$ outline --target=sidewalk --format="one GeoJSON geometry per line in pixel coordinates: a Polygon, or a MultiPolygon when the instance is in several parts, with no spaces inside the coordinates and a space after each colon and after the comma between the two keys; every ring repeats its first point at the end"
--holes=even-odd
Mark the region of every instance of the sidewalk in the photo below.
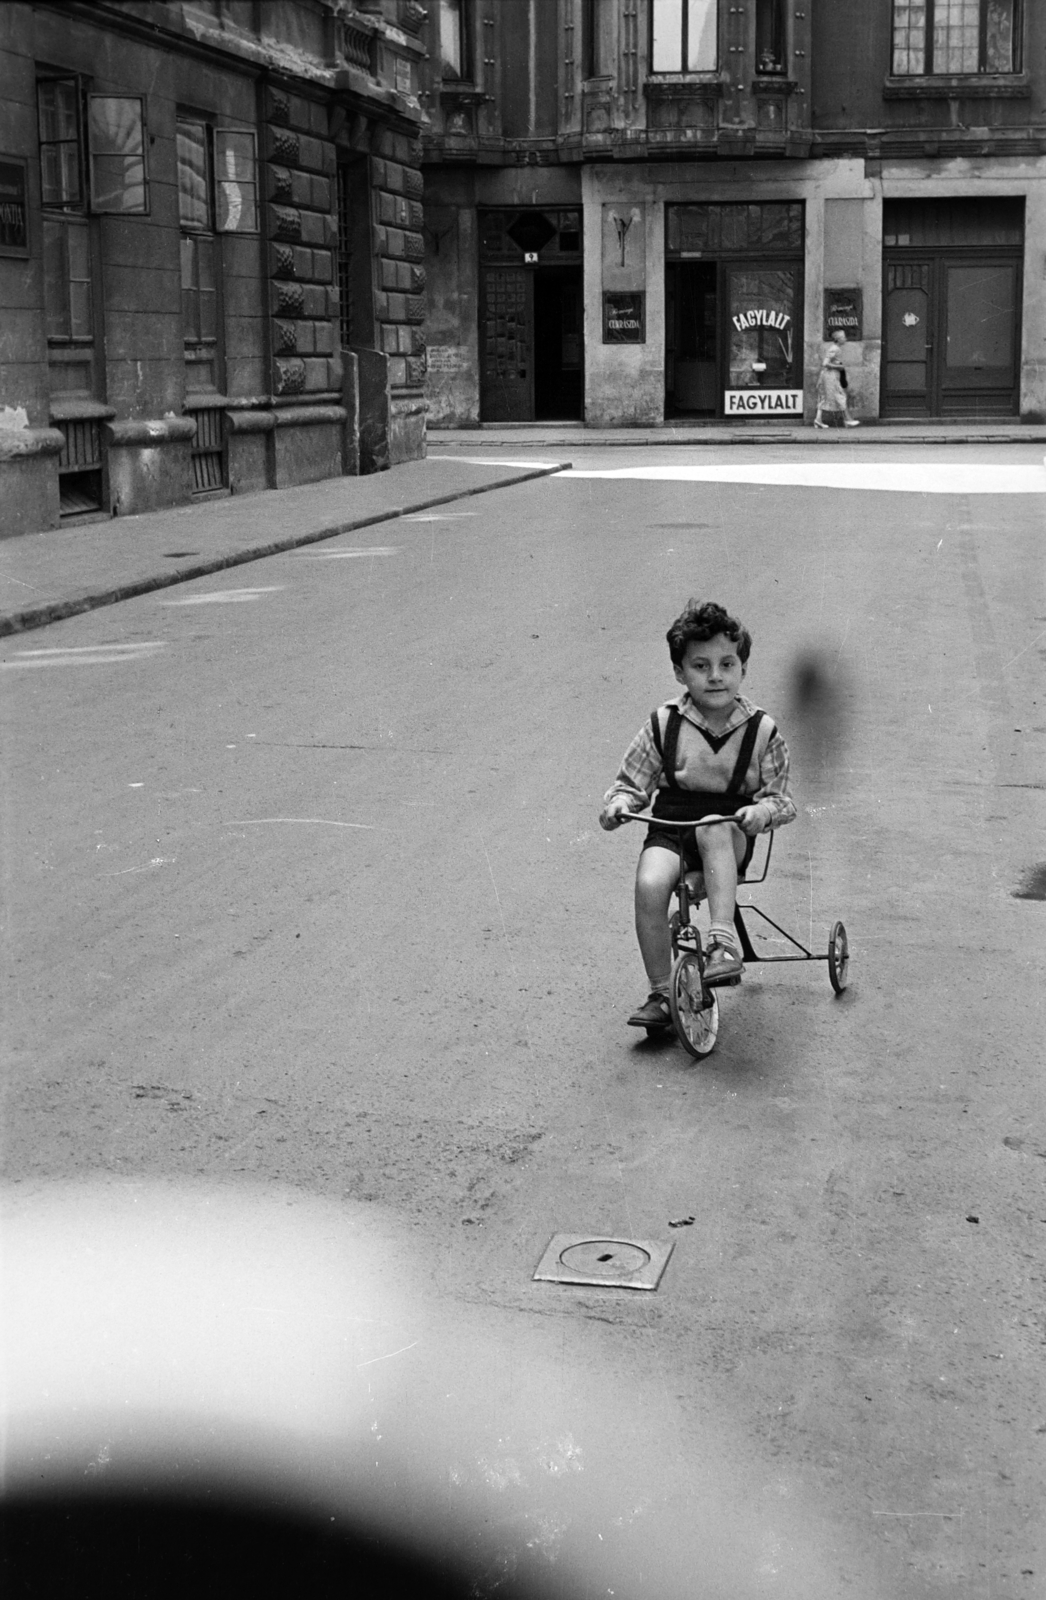
{"type": "Polygon", "coordinates": [[[297,488],[217,499],[140,516],[113,519],[14,537],[0,542],[0,637],[18,633],[130,597],[441,504],[546,475],[571,464],[567,461],[519,466],[440,459],[437,439],[431,457],[364,477],[330,479],[297,488]]]}
{"type": "Polygon", "coordinates": [[[1025,424],[1016,419],[911,422],[899,423],[866,422],[858,428],[817,430],[810,424],[745,420],[735,423],[722,422],[680,427],[668,422],[664,427],[596,429],[577,422],[510,424],[484,424],[472,429],[442,429],[428,426],[429,450],[469,448],[523,449],[637,447],[752,445],[797,445],[821,448],[853,444],[921,445],[986,444],[1046,444],[1046,425],[1025,424]]]}

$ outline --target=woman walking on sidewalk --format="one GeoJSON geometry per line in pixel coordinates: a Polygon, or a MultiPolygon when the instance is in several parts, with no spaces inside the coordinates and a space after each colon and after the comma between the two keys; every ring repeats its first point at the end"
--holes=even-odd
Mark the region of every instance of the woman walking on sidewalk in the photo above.
{"type": "Polygon", "coordinates": [[[826,345],[817,385],[817,406],[814,421],[815,428],[844,425],[848,427],[860,426],[858,420],[848,416],[847,379],[841,356],[841,345],[845,340],[845,334],[840,332],[826,345]],[[823,415],[826,411],[839,416],[839,422],[826,422],[823,415]]]}

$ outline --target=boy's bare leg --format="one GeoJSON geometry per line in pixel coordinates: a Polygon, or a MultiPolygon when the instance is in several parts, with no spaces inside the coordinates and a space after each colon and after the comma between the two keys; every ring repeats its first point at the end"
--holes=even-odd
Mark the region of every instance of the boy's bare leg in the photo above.
{"type": "Polygon", "coordinates": [[[711,924],[732,928],[734,916],[738,878],[738,865],[744,854],[747,842],[744,833],[735,825],[702,827],[696,830],[697,845],[701,858],[711,924]]]}
{"type": "Polygon", "coordinates": [[[668,906],[679,876],[679,859],[675,851],[654,845],[642,850],[637,868],[635,888],[635,926],[640,949],[651,990],[660,989],[667,992],[671,970],[671,942],[668,923],[668,906]]]}

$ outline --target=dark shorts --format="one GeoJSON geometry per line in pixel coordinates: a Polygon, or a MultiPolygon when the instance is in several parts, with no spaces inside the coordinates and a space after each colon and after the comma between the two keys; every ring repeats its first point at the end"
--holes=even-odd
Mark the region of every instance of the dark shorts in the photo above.
{"type": "MultiPolygon", "coordinates": [[[[687,871],[701,871],[702,863],[694,831],[674,828],[660,828],[656,821],[649,824],[641,849],[641,853],[652,846],[664,848],[678,855],[681,850],[687,871]]],[[[755,845],[755,837],[747,837],[745,851],[738,868],[739,875],[744,873],[752,858],[755,845]]]]}

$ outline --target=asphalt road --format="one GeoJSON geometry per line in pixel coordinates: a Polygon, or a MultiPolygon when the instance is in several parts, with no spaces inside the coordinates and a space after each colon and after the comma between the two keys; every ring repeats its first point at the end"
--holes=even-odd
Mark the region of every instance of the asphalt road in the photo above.
{"type": "MultiPolygon", "coordinates": [[[[667,1593],[665,1540],[715,1567],[704,1512],[749,1519],[752,1547],[724,1558],[736,1592],[1007,1600],[1046,1595],[1044,1321],[1046,1114],[1043,1109],[1043,754],[1046,732],[1042,450],[864,448],[820,464],[775,451],[572,451],[576,471],[383,525],[6,640],[0,656],[5,937],[3,1174],[19,1205],[61,1177],[275,1184],[366,1209],[403,1244],[417,1291],[457,1310],[506,1363],[587,1373],[589,1416],[622,1410],[639,1482],[619,1484],[638,1543],[657,1531],[634,1592],[667,1593]],[[645,987],[630,925],[636,828],[603,835],[595,817],[624,747],[655,704],[675,692],[663,632],[689,594],[719,599],[747,623],[755,641],[745,692],[775,715],[792,747],[799,820],[777,837],[769,882],[751,898],[817,952],[840,916],[852,940],[851,988],[834,998],[823,963],[755,969],[723,1001],[719,1046],[702,1065],[623,1026],[645,987]],[[675,1242],[656,1294],[532,1282],[537,1259],[555,1232],[675,1242]],[[815,654],[832,689],[817,716],[796,697],[796,663],[815,654]]],[[[507,1544],[528,1529],[526,1477],[501,1430],[473,1487],[498,1502],[507,1544]]]]}

